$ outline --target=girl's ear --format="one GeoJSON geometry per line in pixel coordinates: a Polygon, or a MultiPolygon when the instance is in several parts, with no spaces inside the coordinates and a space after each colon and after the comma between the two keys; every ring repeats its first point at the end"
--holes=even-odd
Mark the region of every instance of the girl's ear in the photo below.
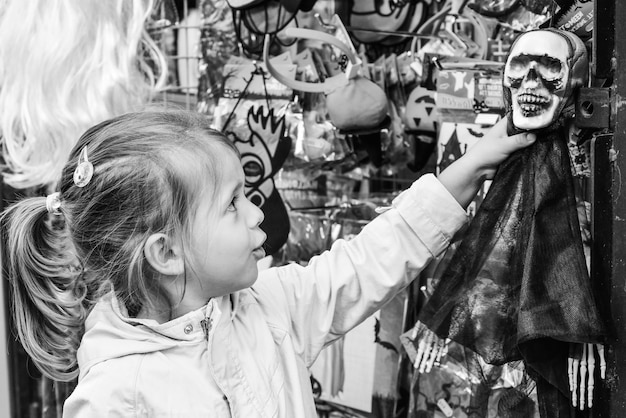
{"type": "Polygon", "coordinates": [[[184,259],[182,249],[180,245],[174,242],[172,238],[162,233],[157,233],[150,235],[144,246],[144,255],[149,264],[158,272],[162,274],[172,276],[184,274],[184,259]]]}

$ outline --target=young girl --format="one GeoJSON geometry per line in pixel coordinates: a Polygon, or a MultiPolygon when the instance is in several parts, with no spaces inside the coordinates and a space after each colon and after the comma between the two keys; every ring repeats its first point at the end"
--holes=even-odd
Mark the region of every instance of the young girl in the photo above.
{"type": "Polygon", "coordinates": [[[71,417],[317,417],[307,370],[322,349],[360,323],[406,286],[428,263],[448,246],[451,238],[466,220],[465,208],[484,179],[493,176],[497,165],[513,152],[535,141],[532,135],[505,136],[506,123],[501,123],[438,177],[424,175],[349,242],[340,241],[305,267],[295,264],[257,272],[257,261],[264,256],[265,233],[259,228],[264,214],[244,196],[244,175],[236,148],[220,133],[210,129],[204,116],[182,112],[144,112],[124,115],[92,127],[80,138],[63,170],[56,194],[20,200],[7,209],[1,221],[8,254],[5,262],[11,284],[15,321],[21,342],[44,374],[59,381],[79,377],[77,388],[64,404],[64,416],[71,417]]]}

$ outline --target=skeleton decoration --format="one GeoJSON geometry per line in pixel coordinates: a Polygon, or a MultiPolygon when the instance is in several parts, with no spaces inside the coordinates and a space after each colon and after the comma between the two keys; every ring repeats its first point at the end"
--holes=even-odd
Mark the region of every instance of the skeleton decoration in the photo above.
{"type": "Polygon", "coordinates": [[[564,109],[574,103],[573,91],[582,86],[587,80],[588,63],[584,46],[579,38],[569,32],[546,30],[528,32],[518,38],[512,47],[505,65],[503,82],[505,103],[510,110],[512,126],[521,131],[529,131],[545,128],[556,122],[558,118],[571,116],[563,113],[564,109]]]}
{"type": "Polygon", "coordinates": [[[419,321],[435,334],[422,333],[417,348],[416,362],[419,370],[426,371],[445,349],[441,342],[450,339],[477,353],[490,365],[501,365],[522,359],[527,372],[536,382],[541,417],[570,417],[570,402],[581,409],[592,406],[594,384],[598,372],[603,379],[606,368],[603,345],[606,333],[595,303],[584,254],[577,212],[570,158],[567,145],[569,125],[572,121],[575,90],[587,82],[588,61],[584,43],[572,33],[553,29],[545,29],[522,33],[512,45],[505,67],[503,82],[509,133],[531,131],[537,134],[537,141],[532,145],[511,155],[500,167],[488,192],[471,222],[432,294],[420,312],[419,321]]]}

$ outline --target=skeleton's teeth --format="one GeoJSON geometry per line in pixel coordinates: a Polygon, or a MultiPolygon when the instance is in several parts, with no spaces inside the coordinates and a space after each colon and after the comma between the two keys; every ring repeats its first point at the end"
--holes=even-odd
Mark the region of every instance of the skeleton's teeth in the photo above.
{"type": "Polygon", "coordinates": [[[549,102],[549,98],[532,94],[521,94],[519,97],[518,101],[521,103],[539,103],[544,104],[549,102]]]}
{"type": "Polygon", "coordinates": [[[544,106],[543,106],[536,104],[532,104],[524,103],[519,105],[522,113],[525,117],[529,117],[533,116],[538,115],[544,112],[545,110],[544,106]]]}
{"type": "Polygon", "coordinates": [[[528,112],[535,112],[541,109],[541,107],[537,105],[529,104],[521,104],[521,109],[528,112]]]}
{"type": "Polygon", "coordinates": [[[547,110],[551,101],[549,97],[532,93],[523,93],[518,95],[517,101],[520,107],[522,114],[526,117],[531,117],[542,113],[547,110]]]}

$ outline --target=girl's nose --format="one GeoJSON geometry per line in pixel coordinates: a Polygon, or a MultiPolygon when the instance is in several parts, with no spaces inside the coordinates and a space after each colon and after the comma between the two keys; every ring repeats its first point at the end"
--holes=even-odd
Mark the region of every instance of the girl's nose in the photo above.
{"type": "Polygon", "coordinates": [[[248,203],[251,207],[251,211],[250,218],[252,222],[253,227],[257,227],[263,222],[264,218],[264,212],[255,204],[251,202],[248,203]]]}

